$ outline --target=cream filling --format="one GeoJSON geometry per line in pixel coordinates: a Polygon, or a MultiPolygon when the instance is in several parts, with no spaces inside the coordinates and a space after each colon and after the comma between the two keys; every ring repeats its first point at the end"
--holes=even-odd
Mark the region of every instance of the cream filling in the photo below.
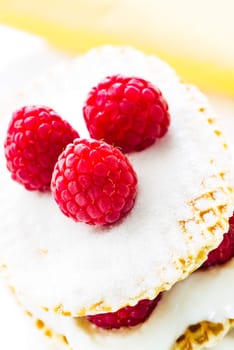
{"type": "MultiPolygon", "coordinates": [[[[234,318],[234,258],[229,262],[222,266],[214,267],[210,269],[198,271],[185,280],[176,284],[170,291],[165,292],[161,300],[147,321],[140,325],[132,328],[125,328],[113,331],[100,329],[90,323],[84,318],[75,318],[60,316],[42,311],[41,312],[35,311],[35,315],[45,321],[47,325],[57,332],[65,334],[71,347],[75,350],[100,350],[98,349],[118,350],[124,346],[124,350],[141,350],[145,347],[147,341],[147,350],[155,350],[155,346],[161,350],[169,350],[179,336],[183,334],[188,326],[205,320],[213,322],[221,322],[229,318],[234,318]]],[[[228,340],[216,350],[227,350],[227,344],[234,346],[234,343],[230,335],[228,340]]],[[[33,308],[23,301],[24,305],[33,312],[33,308]]]]}
{"type": "Polygon", "coordinates": [[[234,331],[231,331],[218,345],[213,348],[213,350],[233,350],[234,348],[234,331]]]}

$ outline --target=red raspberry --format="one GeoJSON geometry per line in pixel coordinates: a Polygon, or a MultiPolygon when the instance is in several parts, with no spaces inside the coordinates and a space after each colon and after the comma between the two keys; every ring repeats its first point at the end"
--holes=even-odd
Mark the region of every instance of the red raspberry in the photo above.
{"type": "Polygon", "coordinates": [[[158,303],[161,298],[161,293],[155,299],[151,300],[145,299],[140,301],[134,306],[127,306],[122,308],[115,312],[99,314],[92,316],[87,316],[87,319],[92,323],[99,327],[106,329],[118,329],[122,327],[130,327],[135,326],[145,321],[150,315],[158,303]]]}
{"type": "Polygon", "coordinates": [[[208,254],[208,256],[207,260],[203,263],[202,267],[205,268],[215,265],[219,265],[224,263],[230,259],[234,256],[234,214],[229,220],[229,224],[230,224],[228,232],[224,234],[223,239],[220,245],[215,249],[208,254]]]}
{"type": "Polygon", "coordinates": [[[124,77],[120,75],[114,75],[107,78],[91,90],[83,108],[84,118],[91,137],[97,139],[102,139],[108,143],[118,147],[124,152],[138,151],[142,150],[151,145],[158,139],[165,135],[168,129],[170,122],[170,117],[167,103],[159,89],[143,79],[134,77],[124,77]]]}
{"type": "Polygon", "coordinates": [[[29,190],[33,190],[46,191],[50,189],[51,178],[53,169],[59,155],[68,143],[72,142],[75,138],[79,137],[78,133],[51,108],[43,106],[26,106],[14,112],[8,128],[7,136],[4,144],[7,163],[7,167],[10,172],[13,179],[22,184],[29,190]]]}
{"type": "Polygon", "coordinates": [[[133,206],[136,195],[136,189],[137,179],[134,171],[126,156],[118,149],[102,141],[81,139],[76,139],[73,143],[68,146],[60,156],[54,170],[51,185],[53,195],[60,208],[65,215],[72,218],[76,221],[85,222],[91,224],[97,224],[101,225],[113,223],[118,220],[128,212],[133,206]]]}

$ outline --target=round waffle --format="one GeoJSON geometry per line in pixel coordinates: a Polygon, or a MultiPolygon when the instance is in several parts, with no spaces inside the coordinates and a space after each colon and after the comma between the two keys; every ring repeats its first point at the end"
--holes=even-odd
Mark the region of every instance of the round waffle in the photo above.
{"type": "Polygon", "coordinates": [[[12,111],[24,105],[41,104],[51,106],[76,128],[82,137],[88,136],[82,116],[82,106],[89,90],[107,75],[120,74],[142,77],[159,87],[168,102],[171,116],[171,127],[166,136],[144,151],[127,154],[138,176],[138,195],[134,208],[122,221],[107,228],[94,227],[72,221],[60,212],[51,195],[26,191],[23,187],[11,180],[10,175],[6,169],[3,148],[0,155],[1,175],[1,202],[0,215],[2,219],[0,225],[0,257],[2,264],[7,267],[9,282],[15,289],[18,295],[28,299],[39,308],[67,316],[81,316],[116,310],[124,306],[136,304],[140,299],[153,298],[160,292],[169,289],[178,281],[183,279],[199,267],[206,258],[207,254],[219,244],[228,228],[228,219],[233,211],[233,192],[229,157],[227,144],[223,142],[221,134],[214,121],[214,115],[205,98],[197,89],[183,83],[171,68],[156,57],[145,55],[131,48],[102,47],[59,67],[35,83],[6,105],[1,107],[2,124],[0,137],[2,144],[6,134],[6,129],[12,111]]]}

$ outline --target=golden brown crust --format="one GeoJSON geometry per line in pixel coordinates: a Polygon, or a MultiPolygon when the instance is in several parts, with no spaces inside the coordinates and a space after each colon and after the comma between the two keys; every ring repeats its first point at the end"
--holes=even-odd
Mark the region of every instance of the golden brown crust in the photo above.
{"type": "Polygon", "coordinates": [[[208,347],[215,346],[234,326],[234,319],[228,319],[223,322],[217,323],[207,321],[203,321],[199,323],[190,326],[186,329],[185,333],[176,340],[175,344],[172,348],[172,350],[200,350],[204,348],[204,346],[208,347]]]}

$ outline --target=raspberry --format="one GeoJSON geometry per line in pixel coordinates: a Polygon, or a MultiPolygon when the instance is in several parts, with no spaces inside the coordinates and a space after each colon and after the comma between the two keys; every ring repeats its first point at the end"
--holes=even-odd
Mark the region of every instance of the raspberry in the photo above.
{"type": "Polygon", "coordinates": [[[77,139],[69,145],[60,156],[53,172],[51,186],[54,197],[60,208],[65,215],[72,218],[76,221],[84,222],[93,225],[97,224],[102,225],[114,223],[127,213],[133,206],[136,195],[136,189],[137,179],[134,171],[126,156],[118,149],[104,142],[95,140],[77,139]]]}
{"type": "Polygon", "coordinates": [[[8,169],[11,173],[12,178],[29,190],[33,190],[46,191],[50,189],[51,178],[53,169],[59,155],[68,143],[72,142],[75,138],[79,137],[78,133],[51,108],[43,106],[26,106],[13,113],[11,121],[8,128],[7,135],[4,145],[8,169]]]}
{"type": "Polygon", "coordinates": [[[170,116],[168,110],[168,105],[160,90],[145,80],[137,77],[124,77],[120,75],[114,75],[107,78],[91,90],[83,108],[83,113],[85,121],[91,137],[97,139],[102,139],[108,143],[120,148],[123,152],[140,151],[151,145],[158,139],[165,135],[168,129],[170,122],[170,116]]]}
{"type": "Polygon", "coordinates": [[[223,239],[219,246],[208,254],[208,256],[207,260],[203,263],[202,267],[205,268],[215,265],[219,265],[224,263],[230,259],[234,256],[234,214],[229,220],[229,228],[228,233],[224,234],[223,239]]]}
{"type": "Polygon", "coordinates": [[[98,314],[93,316],[87,316],[87,319],[92,323],[99,327],[106,329],[118,329],[122,327],[130,327],[135,326],[145,321],[150,315],[158,303],[161,298],[161,293],[155,299],[151,300],[145,299],[140,301],[134,306],[126,306],[115,312],[106,313],[102,314],[98,314]]]}

